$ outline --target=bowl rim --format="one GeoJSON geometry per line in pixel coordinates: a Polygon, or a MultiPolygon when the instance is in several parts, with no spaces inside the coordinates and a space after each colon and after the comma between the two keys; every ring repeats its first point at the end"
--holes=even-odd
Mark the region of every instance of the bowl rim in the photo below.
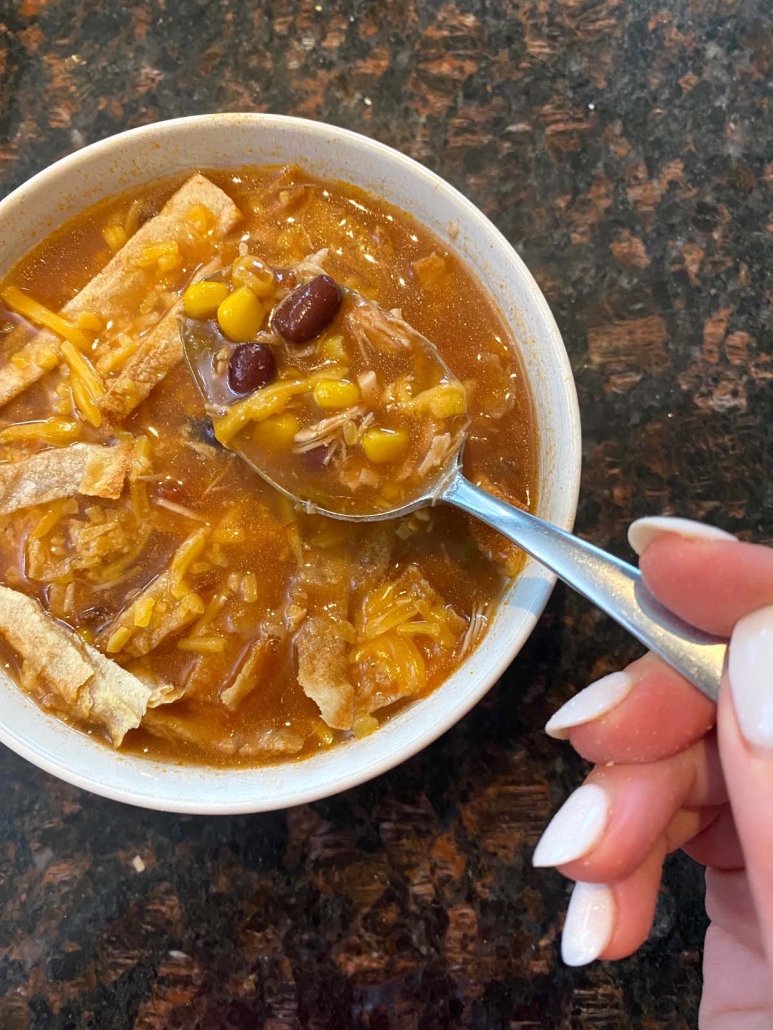
{"type": "MultiPolygon", "coordinates": [[[[498,244],[515,267],[547,337],[552,338],[551,373],[559,379],[568,418],[561,434],[571,459],[570,467],[562,466],[561,517],[553,520],[564,529],[572,529],[579,495],[581,468],[581,440],[580,413],[573,373],[561,334],[544,296],[519,254],[495,225],[459,190],[421,163],[394,148],[349,129],[293,116],[264,113],[234,113],[222,112],[167,119],[120,132],[89,145],[46,166],[0,200],[0,218],[25,202],[57,175],[78,173],[86,168],[93,159],[126,144],[127,140],[140,142],[171,131],[192,130],[212,125],[290,128],[313,137],[318,135],[385,158],[385,169],[393,166],[437,189],[462,210],[484,238],[498,244]]],[[[352,762],[353,772],[343,776],[317,776],[314,786],[281,791],[281,798],[256,797],[241,802],[184,800],[155,790],[156,777],[149,777],[150,789],[115,787],[93,775],[73,771],[58,750],[49,750],[28,736],[11,730],[0,713],[0,740],[19,755],[59,779],[95,794],[140,807],[183,814],[228,815],[275,811],[318,800],[351,789],[391,769],[426,748],[465,716],[502,676],[532,632],[555,584],[555,576],[540,568],[540,579],[523,626],[511,645],[492,661],[441,719],[417,737],[405,740],[373,761],[352,762]]],[[[255,770],[251,768],[231,767],[216,768],[150,761],[137,756],[105,751],[110,756],[157,767],[160,771],[184,769],[238,776],[255,770]]],[[[290,766],[301,767],[314,758],[257,768],[275,770],[290,766]]],[[[335,750],[348,752],[381,734],[348,744],[335,750]]],[[[517,582],[535,562],[531,559],[513,583],[517,582]]],[[[53,229],[75,216],[66,213],[53,229]]],[[[150,174],[145,181],[151,182],[158,175],[150,174]]],[[[467,658],[454,675],[466,667],[467,658]]],[[[192,161],[181,167],[197,167],[192,161]]],[[[87,740],[81,731],[71,730],[87,740]]]]}

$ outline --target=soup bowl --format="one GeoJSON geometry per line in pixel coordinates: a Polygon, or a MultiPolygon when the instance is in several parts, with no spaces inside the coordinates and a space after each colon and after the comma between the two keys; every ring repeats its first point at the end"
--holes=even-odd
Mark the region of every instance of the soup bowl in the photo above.
{"type": "MultiPolygon", "coordinates": [[[[45,169],[0,202],[1,276],[28,250],[59,225],[104,197],[176,171],[256,164],[300,163],[312,173],[362,186],[418,219],[445,241],[486,286],[517,341],[522,364],[530,386],[539,438],[539,483],[537,515],[561,527],[571,528],[576,508],[580,471],[580,426],[574,381],[559,331],[538,286],[510,244],[469,200],[422,165],[375,141],[336,127],[294,118],[262,114],[213,114],[162,122],[125,132],[82,149],[45,169]]],[[[486,637],[450,678],[428,696],[412,703],[370,736],[344,743],[303,760],[253,768],[214,768],[154,761],[116,752],[37,707],[7,676],[0,676],[0,740],[23,757],[57,777],[98,794],[138,806],[182,813],[222,814],[279,810],[334,794],[380,774],[415,754],[452,726],[480,700],[517,655],[545,605],[555,580],[551,574],[530,559],[507,589],[486,637]]]]}

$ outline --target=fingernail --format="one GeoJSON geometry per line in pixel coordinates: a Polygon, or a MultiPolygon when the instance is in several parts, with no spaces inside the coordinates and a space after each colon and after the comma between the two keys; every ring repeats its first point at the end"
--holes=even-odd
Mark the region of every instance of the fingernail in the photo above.
{"type": "Polygon", "coordinates": [[[655,537],[665,534],[671,534],[695,541],[738,541],[735,536],[716,527],[681,518],[659,516],[640,518],[632,523],[628,530],[628,542],[637,555],[641,555],[644,550],[655,537]]]}
{"type": "Polygon", "coordinates": [[[595,784],[584,784],[573,793],[555,815],[545,830],[533,854],[533,865],[538,868],[562,865],[580,858],[592,850],[603,835],[611,813],[611,807],[606,790],[595,784]]]}
{"type": "Polygon", "coordinates": [[[736,624],[731,637],[728,664],[729,679],[736,713],[742,734],[749,743],[765,749],[773,748],[773,607],[767,607],[751,613],[743,618],[736,624]]]}
{"type": "Polygon", "coordinates": [[[574,886],[568,908],[562,937],[561,948],[563,961],[570,966],[581,966],[598,959],[610,942],[614,927],[616,907],[612,890],[607,885],[578,882],[574,886]]]}
{"type": "Polygon", "coordinates": [[[556,739],[568,739],[570,729],[588,722],[601,718],[623,701],[634,685],[633,676],[623,671],[610,674],[586,687],[558,709],[546,724],[545,730],[548,735],[556,739]]]}

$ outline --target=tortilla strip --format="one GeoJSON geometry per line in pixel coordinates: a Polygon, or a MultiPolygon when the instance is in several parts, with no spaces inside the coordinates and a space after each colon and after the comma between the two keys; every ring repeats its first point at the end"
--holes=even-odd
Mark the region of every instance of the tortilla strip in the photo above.
{"type": "Polygon", "coordinates": [[[128,642],[122,647],[122,652],[133,657],[139,657],[146,654],[158,646],[168,637],[180,631],[199,617],[199,613],[187,605],[184,600],[179,601],[174,598],[171,592],[172,581],[169,572],[165,571],[158,576],[146,589],[142,591],[120,615],[97,636],[96,643],[101,647],[106,647],[110,638],[117,629],[131,629],[133,634],[128,642]],[[146,628],[135,628],[135,614],[140,603],[143,603],[147,598],[155,601],[150,623],[146,628]]]}
{"type": "Polygon", "coordinates": [[[348,678],[347,643],[342,634],[340,625],[328,615],[311,615],[306,620],[295,635],[295,643],[298,659],[298,681],[306,694],[319,706],[322,718],[330,728],[346,730],[352,727],[354,711],[354,687],[348,678]]]}
{"type": "Polygon", "coordinates": [[[112,446],[103,446],[95,444],[76,443],[64,448],[48,449],[16,462],[0,465],[0,514],[8,514],[19,509],[78,494],[115,499],[121,495],[125,478],[129,468],[131,452],[131,441],[123,441],[112,446]]]}
{"type": "Polygon", "coordinates": [[[258,684],[258,675],[268,656],[271,640],[268,636],[261,634],[257,640],[251,645],[232,684],[220,693],[220,699],[223,704],[232,711],[236,711],[243,700],[258,684]]]}
{"type": "MultiPolygon", "coordinates": [[[[213,235],[213,247],[241,219],[241,214],[226,193],[200,174],[195,174],[183,184],[164,206],[159,214],[142,225],[124,246],[86,286],[60,309],[63,316],[75,320],[83,311],[95,311],[104,320],[121,321],[134,314],[137,304],[151,293],[162,293],[163,284],[151,280],[146,270],[134,264],[148,245],[161,242],[184,244],[190,238],[191,230],[186,219],[191,208],[202,205],[215,215],[216,225],[213,235]]],[[[44,329],[16,352],[17,363],[7,363],[0,371],[0,407],[17,396],[40,378],[50,366],[51,346],[58,347],[58,335],[44,329]]],[[[17,334],[25,334],[24,328],[12,332],[10,340],[17,334]]]]}
{"type": "Polygon", "coordinates": [[[0,632],[22,660],[22,679],[25,684],[47,689],[66,705],[68,713],[85,721],[98,723],[107,729],[114,747],[119,747],[128,730],[139,726],[147,708],[175,700],[177,693],[170,684],[149,686],[87,644],[71,629],[53,620],[34,599],[0,585],[0,632]]]}
{"type": "Polygon", "coordinates": [[[178,319],[181,302],[177,302],[143,339],[139,348],[128,360],[125,366],[114,378],[107,380],[105,393],[98,403],[98,407],[109,423],[114,425],[123,419],[148,396],[151,391],[183,357],[183,352],[178,319]]]}

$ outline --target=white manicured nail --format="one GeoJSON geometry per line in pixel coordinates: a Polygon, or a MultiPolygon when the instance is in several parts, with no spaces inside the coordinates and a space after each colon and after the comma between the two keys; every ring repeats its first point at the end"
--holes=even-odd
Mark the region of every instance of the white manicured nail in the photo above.
{"type": "Polygon", "coordinates": [[[566,916],[561,945],[563,961],[570,966],[581,966],[598,959],[608,945],[613,933],[616,911],[614,896],[612,890],[607,885],[578,882],[574,886],[566,916]]]}
{"type": "Polygon", "coordinates": [[[608,823],[611,812],[611,806],[606,790],[595,784],[585,784],[576,790],[554,816],[544,832],[534,852],[532,861],[535,867],[549,867],[562,865],[583,857],[593,849],[600,839],[608,823]]]}
{"type": "Polygon", "coordinates": [[[570,729],[603,717],[625,699],[634,685],[633,677],[626,672],[616,672],[606,676],[585,688],[558,709],[545,726],[545,730],[548,735],[557,739],[568,739],[570,729]]]}
{"type": "Polygon", "coordinates": [[[644,550],[654,538],[663,534],[671,534],[695,541],[738,541],[735,536],[716,527],[685,519],[673,517],[657,516],[638,519],[631,524],[628,531],[628,542],[637,555],[641,555],[644,550]]]}
{"type": "Polygon", "coordinates": [[[735,709],[742,734],[749,743],[765,749],[773,749],[773,607],[767,607],[751,613],[740,620],[734,628],[731,639],[728,664],[729,677],[735,709]]]}

